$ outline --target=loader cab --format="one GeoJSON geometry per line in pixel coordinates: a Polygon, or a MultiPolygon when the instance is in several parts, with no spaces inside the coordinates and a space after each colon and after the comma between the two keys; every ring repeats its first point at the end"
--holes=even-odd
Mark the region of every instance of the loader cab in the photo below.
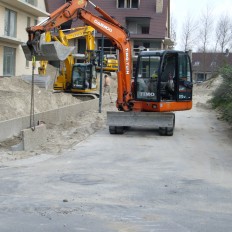
{"type": "Polygon", "coordinates": [[[96,79],[96,75],[95,66],[89,63],[77,63],[73,65],[72,74],[72,91],[81,92],[88,92],[88,90],[95,90],[97,86],[96,85],[97,81],[96,79]]]}
{"type": "Polygon", "coordinates": [[[191,62],[188,54],[180,51],[171,51],[145,51],[141,52],[138,58],[135,76],[134,88],[134,92],[135,100],[139,101],[152,102],[170,102],[187,101],[191,101],[192,97],[192,77],[191,62]]]}

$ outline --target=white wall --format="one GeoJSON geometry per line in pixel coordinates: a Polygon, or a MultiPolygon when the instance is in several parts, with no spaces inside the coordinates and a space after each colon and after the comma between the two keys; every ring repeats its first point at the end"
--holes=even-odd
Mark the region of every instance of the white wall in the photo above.
{"type": "MultiPolygon", "coordinates": [[[[11,5],[8,5],[0,1],[0,36],[4,36],[5,14],[5,8],[7,8],[17,12],[17,34],[15,39],[22,42],[22,43],[27,41],[28,40],[28,36],[26,31],[27,23],[27,17],[31,17],[31,26],[34,25],[34,20],[38,17],[36,17],[29,13],[27,13],[15,8],[11,5]]],[[[3,74],[3,47],[5,46],[9,47],[16,48],[15,76],[26,75],[30,75],[32,71],[31,65],[31,61],[30,63],[29,67],[30,68],[26,67],[26,59],[22,49],[21,44],[18,44],[10,41],[6,42],[4,42],[0,37],[0,76],[4,75],[3,74]]],[[[40,0],[38,0],[38,8],[45,11],[45,5],[44,1],[40,0]]],[[[37,66],[38,68],[39,64],[37,61],[37,66]]],[[[37,74],[37,70],[36,68],[36,72],[37,74]]]]}

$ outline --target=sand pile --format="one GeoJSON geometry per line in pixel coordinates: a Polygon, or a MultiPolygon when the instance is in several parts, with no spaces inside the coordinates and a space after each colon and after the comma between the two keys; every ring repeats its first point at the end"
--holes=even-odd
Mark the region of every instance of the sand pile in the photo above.
{"type": "MultiPolygon", "coordinates": [[[[26,82],[20,77],[5,77],[0,79],[0,121],[2,121],[18,117],[25,116],[30,114],[31,96],[31,84],[26,82]]],[[[74,104],[81,101],[77,99],[71,95],[66,93],[55,93],[51,90],[47,90],[40,88],[35,85],[34,88],[34,95],[35,113],[37,113],[49,110],[54,109],[67,105],[74,104]]]]}
{"type": "MultiPolygon", "coordinates": [[[[56,155],[67,149],[71,149],[76,144],[83,140],[96,131],[106,126],[106,110],[117,110],[114,102],[111,104],[102,108],[102,113],[100,113],[96,110],[89,109],[77,117],[73,118],[69,118],[60,125],[52,124],[47,125],[47,142],[37,150],[33,151],[12,151],[11,146],[19,144],[21,140],[20,136],[9,139],[0,143],[0,163],[29,157],[41,154],[45,154],[47,153],[56,155]]],[[[0,121],[22,116],[30,115],[31,93],[31,84],[26,82],[20,77],[12,77],[8,78],[0,78],[0,105],[1,109],[0,114],[0,121]]],[[[61,107],[63,106],[81,102],[82,101],[74,97],[69,93],[53,93],[52,87],[48,90],[35,86],[34,95],[35,93],[35,113],[41,112],[61,107]]],[[[112,77],[111,85],[112,93],[117,93],[117,85],[116,74],[112,72],[111,79],[112,77]]],[[[114,101],[116,101],[116,94],[112,94],[114,101]]],[[[47,75],[51,75],[51,71],[49,71],[47,75]]]]}
{"type": "Polygon", "coordinates": [[[202,83],[195,84],[193,88],[193,102],[194,106],[202,108],[211,108],[211,104],[207,102],[212,98],[212,94],[215,89],[222,83],[222,77],[220,76],[213,78],[202,83]]]}

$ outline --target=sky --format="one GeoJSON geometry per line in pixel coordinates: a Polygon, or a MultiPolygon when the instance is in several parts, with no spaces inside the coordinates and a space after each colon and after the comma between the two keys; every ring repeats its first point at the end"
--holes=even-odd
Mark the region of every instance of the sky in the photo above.
{"type": "Polygon", "coordinates": [[[217,19],[223,14],[232,15],[231,13],[232,7],[232,0],[170,0],[171,4],[171,16],[173,16],[176,22],[176,30],[175,30],[177,34],[177,45],[174,49],[181,49],[181,38],[180,40],[181,34],[181,29],[183,24],[186,17],[186,15],[190,14],[194,19],[197,19],[202,13],[206,11],[207,7],[207,5],[211,9],[212,7],[214,18],[217,19]]]}

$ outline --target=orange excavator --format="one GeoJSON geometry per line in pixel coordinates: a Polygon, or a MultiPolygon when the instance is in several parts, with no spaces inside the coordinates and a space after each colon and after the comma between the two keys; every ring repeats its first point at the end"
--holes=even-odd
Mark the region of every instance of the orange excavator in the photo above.
{"type": "Polygon", "coordinates": [[[66,53],[60,45],[41,43],[41,37],[44,32],[49,31],[72,19],[78,19],[91,26],[108,38],[118,51],[119,67],[117,74],[118,88],[116,105],[119,112],[107,112],[107,122],[109,126],[109,132],[112,134],[122,134],[126,128],[133,126],[138,127],[159,128],[160,135],[173,135],[175,124],[175,115],[172,111],[180,111],[192,109],[192,77],[191,62],[187,53],[180,51],[167,50],[161,51],[144,51],[139,54],[136,69],[135,76],[132,75],[132,52],[129,34],[128,30],[122,26],[119,22],[89,0],[70,0],[52,13],[46,20],[38,25],[27,28],[28,37],[27,46],[32,59],[38,59],[46,57],[48,61],[50,55],[53,60],[57,55],[57,59],[65,59],[65,54],[71,54],[69,49],[66,53]],[[103,16],[99,17],[88,11],[85,8],[88,3],[93,5],[95,10],[103,16]]]}

